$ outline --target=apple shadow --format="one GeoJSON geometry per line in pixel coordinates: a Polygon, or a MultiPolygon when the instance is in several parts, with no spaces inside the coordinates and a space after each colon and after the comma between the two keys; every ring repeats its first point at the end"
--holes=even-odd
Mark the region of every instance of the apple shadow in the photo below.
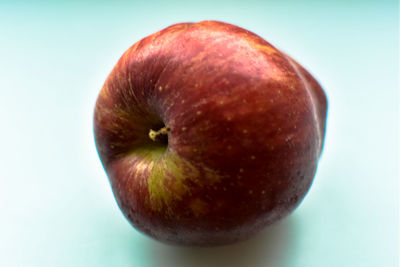
{"type": "Polygon", "coordinates": [[[175,247],[162,244],[155,241],[149,240],[148,248],[154,256],[151,260],[149,266],[154,267],[164,266],[165,267],[185,267],[189,266],[194,267],[251,267],[280,267],[287,266],[288,251],[292,251],[294,232],[294,218],[291,216],[269,227],[251,239],[239,243],[226,246],[209,248],[189,247],[175,247]]]}

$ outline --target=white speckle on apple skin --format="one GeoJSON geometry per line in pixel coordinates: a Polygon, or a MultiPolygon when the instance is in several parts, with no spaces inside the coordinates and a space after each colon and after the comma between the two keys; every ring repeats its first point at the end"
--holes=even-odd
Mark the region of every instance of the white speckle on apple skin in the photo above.
{"type": "Polygon", "coordinates": [[[285,139],[286,142],[289,142],[293,137],[292,133],[291,135],[288,135],[285,139]]]}

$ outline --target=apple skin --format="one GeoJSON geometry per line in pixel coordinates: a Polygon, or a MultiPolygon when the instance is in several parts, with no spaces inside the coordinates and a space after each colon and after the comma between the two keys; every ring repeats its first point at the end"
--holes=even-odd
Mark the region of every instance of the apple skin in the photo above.
{"type": "Polygon", "coordinates": [[[137,42],[124,53],[108,77],[97,99],[94,115],[94,130],[96,146],[119,206],[125,216],[136,229],[162,242],[178,245],[210,246],[227,244],[248,238],[270,224],[288,215],[298,206],[311,186],[323,144],[327,106],[326,96],[317,81],[299,64],[254,33],[233,25],[216,21],[204,21],[197,23],[183,23],[172,25],[137,42]],[[169,128],[167,145],[149,139],[149,131],[160,129],[165,126],[169,128]]]}

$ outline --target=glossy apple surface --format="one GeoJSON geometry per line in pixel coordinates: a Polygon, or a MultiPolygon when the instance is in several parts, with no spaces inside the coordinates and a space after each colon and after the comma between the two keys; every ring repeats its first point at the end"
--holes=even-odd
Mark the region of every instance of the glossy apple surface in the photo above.
{"type": "Polygon", "coordinates": [[[233,25],[214,21],[205,21],[198,23],[183,23],[170,26],[137,42],[124,53],[108,77],[97,99],[94,116],[94,131],[97,150],[110,181],[115,197],[122,212],[135,228],[160,241],[182,245],[221,245],[245,239],[292,212],[299,204],[311,186],[323,143],[327,104],[325,95],[319,84],[308,72],[292,59],[255,34],[233,25]]]}

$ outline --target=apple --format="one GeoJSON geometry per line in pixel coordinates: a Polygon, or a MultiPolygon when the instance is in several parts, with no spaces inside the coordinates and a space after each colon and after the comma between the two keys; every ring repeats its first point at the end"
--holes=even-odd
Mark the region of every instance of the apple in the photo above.
{"type": "Polygon", "coordinates": [[[298,206],[311,186],[323,144],[327,106],[326,96],[317,81],[297,62],[255,34],[239,27],[218,21],[204,21],[197,23],[181,23],[170,26],[137,42],[124,53],[106,80],[96,102],[94,114],[94,134],[97,149],[119,207],[130,223],[138,230],[160,241],[172,244],[206,246],[227,244],[248,238],[272,223],[288,215],[298,206]]]}

